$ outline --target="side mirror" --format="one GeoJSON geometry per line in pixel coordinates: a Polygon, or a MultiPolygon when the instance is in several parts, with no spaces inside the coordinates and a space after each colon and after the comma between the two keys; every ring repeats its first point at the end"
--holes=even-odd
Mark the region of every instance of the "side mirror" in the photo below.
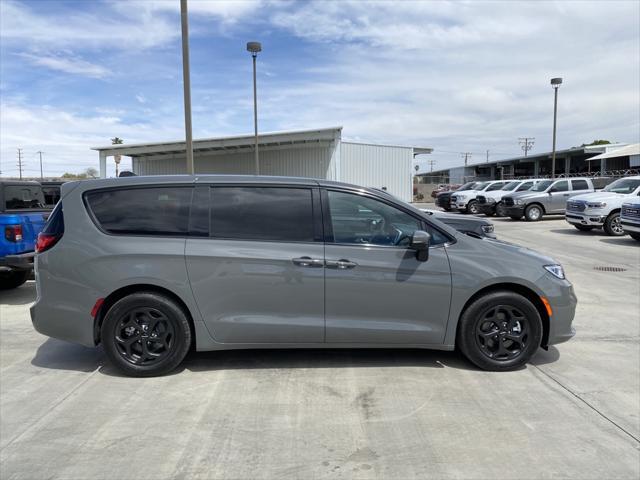
{"type": "Polygon", "coordinates": [[[417,260],[423,262],[428,260],[429,254],[429,250],[431,235],[424,231],[418,230],[413,233],[409,247],[411,249],[416,251],[416,256],[417,260]]]}

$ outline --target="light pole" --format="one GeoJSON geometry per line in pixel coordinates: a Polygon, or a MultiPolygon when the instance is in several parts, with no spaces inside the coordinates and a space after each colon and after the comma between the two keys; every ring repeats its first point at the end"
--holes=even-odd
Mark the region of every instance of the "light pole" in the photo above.
{"type": "Polygon", "coordinates": [[[192,139],[191,93],[190,84],[189,38],[188,27],[188,13],[187,0],[180,0],[181,12],[182,55],[183,63],[183,79],[185,126],[187,173],[193,175],[194,171],[193,146],[192,139]]]}
{"type": "Polygon", "coordinates": [[[557,113],[557,108],[558,90],[563,80],[559,77],[557,78],[552,78],[550,82],[552,87],[554,90],[554,109],[553,130],[552,153],[552,167],[551,178],[555,178],[555,170],[556,148],[556,135],[557,113]]]}
{"type": "Polygon", "coordinates": [[[255,144],[254,148],[255,156],[255,171],[256,175],[260,175],[258,149],[258,133],[257,110],[257,92],[256,69],[256,62],[257,54],[262,50],[260,42],[247,42],[247,51],[251,53],[253,62],[253,86],[254,108],[254,122],[255,144]]]}

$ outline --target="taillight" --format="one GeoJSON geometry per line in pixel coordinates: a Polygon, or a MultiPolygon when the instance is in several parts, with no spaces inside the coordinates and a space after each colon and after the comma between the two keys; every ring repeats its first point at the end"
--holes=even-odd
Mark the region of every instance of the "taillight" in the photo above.
{"type": "Polygon", "coordinates": [[[21,242],[23,239],[23,234],[22,225],[9,225],[5,227],[5,240],[16,243],[17,242],[21,242]]]}
{"type": "Polygon", "coordinates": [[[61,237],[61,235],[42,233],[40,233],[37,238],[35,250],[37,253],[41,253],[49,249],[54,246],[61,237]]]}

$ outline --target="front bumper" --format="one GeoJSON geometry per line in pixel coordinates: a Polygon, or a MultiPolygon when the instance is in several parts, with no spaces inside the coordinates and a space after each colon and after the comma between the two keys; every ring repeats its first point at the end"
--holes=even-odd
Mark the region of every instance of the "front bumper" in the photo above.
{"type": "Polygon", "coordinates": [[[22,254],[10,255],[0,258],[0,271],[13,270],[29,270],[33,269],[34,260],[35,256],[35,252],[27,252],[22,254]]]}
{"type": "Polygon", "coordinates": [[[627,232],[640,233],[640,223],[633,222],[633,223],[623,218],[620,223],[621,223],[622,228],[627,232]]]}
{"type": "Polygon", "coordinates": [[[565,217],[566,221],[573,224],[598,227],[602,227],[607,217],[608,216],[598,213],[585,213],[565,212],[565,217]]]}
{"type": "Polygon", "coordinates": [[[523,205],[513,205],[515,206],[511,206],[505,207],[505,211],[507,216],[515,216],[522,217],[524,214],[525,206],[523,205]]]}
{"type": "Polygon", "coordinates": [[[545,279],[544,283],[551,282],[555,284],[551,289],[544,289],[548,291],[552,291],[555,295],[546,295],[552,310],[552,315],[549,321],[549,333],[547,341],[544,347],[565,342],[571,339],[577,333],[572,325],[575,314],[577,303],[577,299],[572,285],[569,281],[565,280],[558,282],[554,279],[545,279]]]}
{"type": "Polygon", "coordinates": [[[490,214],[488,215],[494,214],[496,210],[495,208],[496,204],[494,203],[484,203],[482,204],[478,204],[479,211],[484,214],[490,214]]]}

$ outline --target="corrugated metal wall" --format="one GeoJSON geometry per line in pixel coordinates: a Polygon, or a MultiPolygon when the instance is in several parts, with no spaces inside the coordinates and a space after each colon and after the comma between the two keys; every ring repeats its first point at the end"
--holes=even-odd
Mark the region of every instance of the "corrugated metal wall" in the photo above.
{"type": "Polygon", "coordinates": [[[386,187],[388,192],[405,201],[412,201],[412,171],[413,149],[409,147],[388,146],[351,143],[342,141],[341,145],[338,180],[363,186],[379,188],[386,187]]]}
{"type": "MultiPolygon", "coordinates": [[[[328,178],[328,172],[333,151],[333,146],[322,146],[324,147],[274,148],[259,151],[260,165],[260,173],[264,175],[276,175],[321,178],[328,178]]],[[[254,174],[254,156],[252,151],[239,153],[227,153],[196,156],[195,161],[195,167],[196,173],[219,174],[254,174]]],[[[186,161],[184,157],[177,156],[170,158],[138,157],[134,159],[133,166],[134,172],[140,175],[186,174],[186,161]]]]}

